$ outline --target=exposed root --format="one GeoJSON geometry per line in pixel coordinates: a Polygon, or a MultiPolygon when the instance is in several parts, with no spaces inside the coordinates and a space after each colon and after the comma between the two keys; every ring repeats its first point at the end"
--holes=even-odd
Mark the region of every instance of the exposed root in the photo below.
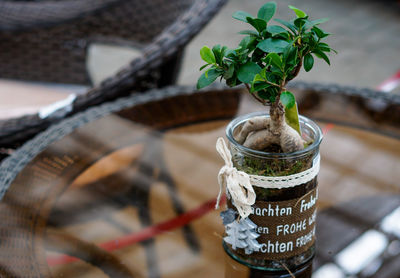
{"type": "Polygon", "coordinates": [[[290,152],[301,150],[304,148],[304,142],[296,130],[295,130],[287,124],[285,123],[283,126],[280,138],[280,145],[282,149],[285,153],[290,152]]]}
{"type": "Polygon", "coordinates": [[[277,136],[271,133],[269,129],[262,129],[264,130],[253,131],[255,132],[250,132],[243,144],[246,147],[257,150],[262,150],[274,143],[280,145],[280,138],[277,136]]]}
{"type": "MultiPolygon", "coordinates": [[[[285,122],[285,109],[280,100],[280,97],[286,83],[285,76],[279,86],[279,91],[274,102],[271,104],[270,113],[270,117],[260,116],[250,119],[234,131],[234,136],[237,142],[247,147],[256,150],[263,150],[272,144],[276,144],[280,146],[283,152],[288,153],[304,149],[304,142],[300,135],[291,127],[285,122]]],[[[300,67],[295,70],[294,75],[297,75],[302,63],[300,63],[300,67]]],[[[251,94],[249,86],[247,84],[247,88],[251,94]]],[[[257,99],[264,104],[261,100],[257,99]]]]}
{"type": "Polygon", "coordinates": [[[272,144],[276,144],[280,146],[285,153],[300,150],[304,148],[304,141],[297,132],[284,121],[281,121],[278,125],[269,118],[261,116],[250,119],[235,131],[235,138],[238,142],[246,147],[256,150],[263,150],[272,144]]]}
{"type": "Polygon", "coordinates": [[[240,131],[235,139],[241,144],[243,144],[249,134],[249,133],[265,129],[269,129],[270,125],[270,119],[267,118],[263,116],[259,116],[248,120],[248,121],[243,124],[240,131]]]}

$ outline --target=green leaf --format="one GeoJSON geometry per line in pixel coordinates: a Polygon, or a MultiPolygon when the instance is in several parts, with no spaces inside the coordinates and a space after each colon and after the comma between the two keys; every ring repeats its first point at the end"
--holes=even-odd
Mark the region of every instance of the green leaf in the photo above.
{"type": "Polygon", "coordinates": [[[231,49],[227,49],[225,53],[225,55],[227,58],[234,59],[237,57],[237,53],[236,50],[231,49]]]}
{"type": "Polygon", "coordinates": [[[221,51],[221,45],[217,44],[219,45],[215,45],[212,49],[213,55],[214,53],[215,59],[217,64],[221,64],[222,63],[222,59],[223,57],[221,51]]]}
{"type": "Polygon", "coordinates": [[[265,99],[271,102],[274,102],[276,97],[276,93],[272,90],[261,90],[263,91],[258,91],[257,94],[260,98],[265,99]]]}
{"type": "Polygon", "coordinates": [[[267,75],[266,74],[267,70],[266,66],[265,68],[263,68],[260,72],[261,77],[265,79],[267,79],[267,75]]]}
{"type": "Polygon", "coordinates": [[[288,31],[285,31],[287,32],[277,34],[276,33],[275,38],[279,38],[289,41],[290,39],[290,35],[288,31]]]}
{"type": "Polygon", "coordinates": [[[273,38],[269,38],[267,39],[262,41],[257,44],[257,47],[265,52],[271,52],[278,53],[282,53],[284,50],[289,44],[287,41],[279,39],[273,38]]]}
{"type": "Polygon", "coordinates": [[[282,27],[278,25],[272,25],[267,27],[267,31],[273,35],[281,33],[285,33],[288,31],[282,27]]]}
{"type": "MultiPolygon", "coordinates": [[[[298,52],[298,48],[292,45],[291,44],[288,53],[287,51],[286,64],[291,65],[295,65],[297,64],[298,52]]],[[[286,52],[286,49],[285,50],[286,52]]]]}
{"type": "Polygon", "coordinates": [[[246,36],[248,37],[244,37],[239,44],[239,48],[240,46],[242,50],[248,49],[252,49],[250,48],[255,47],[254,43],[256,39],[257,38],[250,36],[246,36]]]}
{"type": "Polygon", "coordinates": [[[306,30],[307,30],[314,26],[311,21],[307,19],[303,19],[305,23],[303,28],[306,30]]]}
{"type": "Polygon", "coordinates": [[[303,18],[307,16],[307,14],[303,11],[291,5],[288,6],[288,7],[293,10],[296,14],[298,18],[303,18]]]}
{"type": "Polygon", "coordinates": [[[298,18],[294,20],[294,25],[299,29],[300,29],[306,24],[306,20],[303,18],[298,18]]]}
{"type": "Polygon", "coordinates": [[[319,45],[317,46],[320,46],[330,48],[328,44],[323,42],[321,42],[317,44],[319,45]]]}
{"type": "Polygon", "coordinates": [[[317,49],[328,52],[330,52],[331,49],[330,46],[324,43],[320,43],[317,45],[317,49]]]}
{"type": "Polygon", "coordinates": [[[318,46],[318,49],[324,52],[330,52],[331,50],[331,48],[330,47],[318,46]]]}
{"type": "Polygon", "coordinates": [[[271,93],[269,91],[261,90],[257,92],[257,94],[260,98],[268,100],[272,99],[271,98],[271,93]]]}
{"type": "Polygon", "coordinates": [[[209,85],[215,81],[221,74],[221,72],[216,70],[216,69],[211,68],[207,73],[203,73],[198,80],[197,85],[197,89],[200,89],[205,87],[209,85]]]}
{"type": "Polygon", "coordinates": [[[222,57],[225,57],[226,52],[230,49],[226,46],[223,46],[221,50],[221,53],[222,57]]]}
{"type": "Polygon", "coordinates": [[[201,58],[206,62],[210,64],[214,64],[216,61],[215,57],[213,53],[209,47],[205,46],[203,46],[200,51],[201,58]]]}
{"type": "Polygon", "coordinates": [[[246,12],[242,11],[236,11],[232,16],[233,18],[247,23],[248,22],[247,19],[248,17],[252,18],[252,15],[246,12]]]}
{"type": "Polygon", "coordinates": [[[267,83],[263,82],[257,82],[253,83],[253,84],[251,88],[251,92],[256,92],[261,91],[269,87],[271,87],[271,85],[267,83]]]}
{"type": "Polygon", "coordinates": [[[311,30],[321,39],[326,37],[330,35],[329,33],[326,33],[322,30],[316,26],[314,26],[311,30]]]}
{"type": "Polygon", "coordinates": [[[294,24],[291,23],[287,21],[280,19],[275,19],[276,22],[280,23],[290,29],[293,33],[294,34],[296,33],[296,29],[294,25],[294,24]]]}
{"type": "Polygon", "coordinates": [[[298,132],[301,137],[301,132],[299,120],[297,105],[296,101],[295,104],[290,108],[285,108],[285,119],[286,123],[298,132]]]}
{"type": "Polygon", "coordinates": [[[212,64],[206,64],[202,66],[202,68],[201,66],[199,70],[201,71],[202,70],[208,66],[212,64]]]}
{"type": "Polygon", "coordinates": [[[267,23],[272,18],[276,11],[276,3],[274,2],[269,2],[265,4],[259,9],[257,17],[266,21],[267,23]]]}
{"type": "Polygon", "coordinates": [[[319,50],[314,50],[313,53],[319,58],[325,60],[325,62],[329,65],[330,65],[330,61],[327,55],[323,52],[319,50]]]}
{"type": "Polygon", "coordinates": [[[213,68],[211,68],[207,69],[204,73],[205,77],[208,78],[208,72],[213,68]]]}
{"type": "Polygon", "coordinates": [[[294,95],[291,92],[287,91],[283,91],[280,96],[280,100],[284,106],[284,107],[289,109],[295,105],[295,99],[294,95]]]}
{"type": "Polygon", "coordinates": [[[320,19],[319,19],[311,21],[312,24],[314,25],[318,25],[326,22],[329,21],[329,18],[322,18],[320,19]]]}
{"type": "Polygon", "coordinates": [[[252,30],[242,30],[244,31],[240,31],[239,34],[246,35],[254,36],[258,37],[259,35],[260,34],[256,31],[252,30]]]}
{"type": "MultiPolygon", "coordinates": [[[[279,69],[275,69],[273,68],[269,74],[269,76],[277,76],[277,77],[282,78],[283,76],[283,74],[281,70],[279,69]]],[[[270,79],[268,76],[268,80],[270,80],[270,79]]]]}
{"type": "Polygon", "coordinates": [[[312,68],[314,63],[314,59],[312,55],[310,53],[306,55],[305,54],[304,61],[304,68],[306,72],[309,72],[312,68]]]}
{"type": "Polygon", "coordinates": [[[287,60],[290,53],[291,48],[294,47],[292,44],[290,44],[286,46],[283,52],[283,53],[282,57],[285,62],[286,64],[287,62],[287,60]]]}
{"type": "Polygon", "coordinates": [[[236,77],[232,77],[232,78],[226,80],[226,84],[230,87],[234,87],[234,86],[238,85],[238,83],[236,77]]]}
{"type": "Polygon", "coordinates": [[[262,32],[266,27],[267,26],[267,22],[265,20],[257,18],[253,19],[255,18],[248,17],[247,19],[248,23],[252,25],[258,32],[262,32]]]}
{"type": "Polygon", "coordinates": [[[278,54],[274,53],[269,53],[266,57],[267,64],[268,62],[276,67],[281,69],[282,67],[282,60],[280,56],[278,54]]]}
{"type": "Polygon", "coordinates": [[[228,69],[223,75],[223,76],[225,79],[229,79],[233,76],[234,72],[234,66],[235,65],[231,64],[228,69]]]}
{"type": "Polygon", "coordinates": [[[262,76],[261,74],[256,74],[252,82],[254,83],[255,82],[259,82],[260,81],[264,82],[265,80],[262,76]]]}
{"type": "Polygon", "coordinates": [[[237,76],[240,81],[244,83],[251,83],[254,79],[255,75],[259,73],[261,70],[261,68],[255,63],[250,61],[240,67],[237,72],[237,76]]]}

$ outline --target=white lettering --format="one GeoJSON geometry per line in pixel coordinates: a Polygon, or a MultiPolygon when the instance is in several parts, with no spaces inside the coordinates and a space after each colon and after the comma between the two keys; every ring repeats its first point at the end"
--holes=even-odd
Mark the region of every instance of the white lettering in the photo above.
{"type": "Polygon", "coordinates": [[[256,207],[257,208],[252,208],[252,214],[254,214],[258,216],[287,216],[292,215],[292,208],[290,207],[284,207],[282,208],[277,205],[274,206],[270,204],[269,203],[267,208],[261,208],[263,209],[256,207]]]}
{"type": "Polygon", "coordinates": [[[307,223],[306,219],[303,220],[295,223],[289,224],[277,225],[276,228],[276,235],[280,235],[294,234],[294,233],[302,231],[306,229],[307,223]]]}
{"type": "Polygon", "coordinates": [[[309,216],[308,224],[309,226],[313,224],[316,220],[316,212],[315,210],[310,218],[309,216]]]}
{"type": "Polygon", "coordinates": [[[296,247],[301,247],[307,244],[312,241],[315,235],[315,226],[314,229],[310,232],[307,234],[296,239],[296,247]]]}
{"type": "Polygon", "coordinates": [[[279,242],[277,241],[274,243],[270,241],[267,242],[262,244],[261,245],[260,251],[263,253],[280,253],[289,252],[293,251],[293,243],[292,241],[286,242],[279,242]]]}
{"type": "Polygon", "coordinates": [[[316,203],[318,197],[318,193],[316,191],[316,196],[311,195],[310,198],[310,199],[307,203],[304,199],[302,200],[301,201],[300,212],[303,212],[313,207],[316,203]]]}
{"type": "Polygon", "coordinates": [[[269,234],[269,228],[267,227],[263,227],[259,226],[258,228],[257,226],[257,230],[258,234],[269,234]]]}

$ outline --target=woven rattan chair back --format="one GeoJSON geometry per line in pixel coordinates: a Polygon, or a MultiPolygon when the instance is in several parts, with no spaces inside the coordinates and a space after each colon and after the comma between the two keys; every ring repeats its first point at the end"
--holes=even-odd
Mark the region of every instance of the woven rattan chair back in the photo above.
{"type": "Polygon", "coordinates": [[[142,55],[126,64],[118,73],[104,80],[97,86],[91,88],[84,94],[80,94],[68,105],[68,109],[62,109],[43,118],[40,114],[28,115],[18,118],[0,121],[0,156],[3,148],[16,148],[34,135],[66,117],[71,116],[88,108],[136,92],[142,92],[155,87],[161,87],[173,83],[176,77],[182,51],[186,44],[202,29],[228,0],[70,0],[48,1],[41,0],[32,2],[22,1],[0,1],[0,74],[0,78],[4,78],[80,84],[90,84],[86,69],[85,60],[87,47],[92,42],[106,42],[124,44],[143,44],[142,55]]]}
{"type": "MultiPolygon", "coordinates": [[[[115,45],[134,46],[147,45],[168,26],[170,25],[193,4],[193,0],[86,0],[33,1],[29,2],[9,1],[0,1],[0,65],[0,78],[61,83],[83,84],[90,85],[90,79],[87,73],[86,58],[88,46],[92,43],[97,42],[115,45]]],[[[173,83],[172,79],[165,83],[173,83]]]]}

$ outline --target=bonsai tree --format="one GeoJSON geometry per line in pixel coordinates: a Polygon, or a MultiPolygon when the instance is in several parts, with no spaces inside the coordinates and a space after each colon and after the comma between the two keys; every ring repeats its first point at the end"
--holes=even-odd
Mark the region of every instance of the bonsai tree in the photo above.
{"type": "Polygon", "coordinates": [[[276,2],[268,2],[260,8],[256,17],[246,12],[238,11],[233,14],[233,18],[249,24],[254,29],[238,32],[244,36],[236,49],[231,49],[225,46],[216,45],[211,49],[205,45],[199,53],[206,64],[202,66],[200,70],[206,69],[199,79],[197,85],[198,89],[208,86],[218,78],[225,79],[228,86],[232,87],[243,83],[251,95],[262,104],[270,106],[270,117],[255,117],[244,124],[236,137],[237,141],[247,147],[258,150],[264,150],[272,145],[279,145],[282,152],[291,152],[303,149],[307,143],[302,140],[298,118],[297,107],[294,95],[286,89],[286,84],[297,76],[303,66],[307,72],[312,69],[315,57],[325,60],[330,65],[329,57],[325,54],[333,51],[328,44],[321,41],[329,35],[317,26],[328,19],[310,20],[308,15],[303,11],[292,6],[288,6],[296,13],[296,18],[289,21],[274,19],[282,25],[272,25],[271,20],[276,10],[276,2]]]}

